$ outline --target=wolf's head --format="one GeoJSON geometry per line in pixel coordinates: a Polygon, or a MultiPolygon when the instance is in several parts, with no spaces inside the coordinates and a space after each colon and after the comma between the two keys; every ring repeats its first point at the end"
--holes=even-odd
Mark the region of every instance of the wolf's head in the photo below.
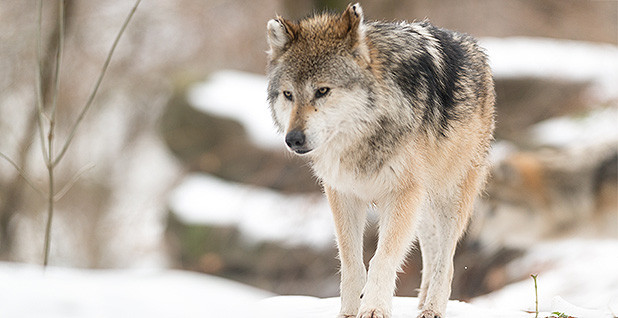
{"type": "Polygon", "coordinates": [[[285,142],[291,150],[299,154],[304,154],[317,149],[334,139],[344,137],[346,131],[357,129],[363,115],[372,104],[370,73],[369,67],[370,59],[368,47],[365,40],[362,8],[357,4],[349,5],[341,15],[326,13],[314,16],[295,23],[279,17],[268,21],[267,28],[268,41],[270,48],[268,52],[268,98],[274,120],[280,131],[285,132],[285,142]]]}

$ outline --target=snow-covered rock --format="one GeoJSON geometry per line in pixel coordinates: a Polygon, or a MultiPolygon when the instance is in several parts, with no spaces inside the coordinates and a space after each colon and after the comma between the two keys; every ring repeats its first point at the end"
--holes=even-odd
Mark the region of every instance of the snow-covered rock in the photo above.
{"type": "Polygon", "coordinates": [[[188,100],[191,105],[199,110],[216,115],[237,120],[247,129],[248,135],[259,146],[277,149],[283,147],[283,139],[277,135],[267,104],[267,82],[265,76],[232,70],[224,70],[212,74],[207,81],[194,85],[188,92],[188,100]]]}
{"type": "Polygon", "coordinates": [[[618,98],[618,49],[616,45],[544,38],[516,37],[508,38],[480,38],[480,43],[487,51],[494,76],[498,78],[528,77],[545,78],[583,82],[591,82],[593,86],[591,94],[600,101],[604,101],[618,98]]]}
{"type": "MultiPolygon", "coordinates": [[[[618,142],[618,107],[608,107],[594,110],[586,114],[577,114],[580,116],[564,116],[547,120],[534,125],[530,131],[530,138],[536,145],[564,148],[582,148],[594,146],[615,146],[618,142]]],[[[618,92],[618,83],[616,83],[616,89],[618,92]]]]}
{"type": "Polygon", "coordinates": [[[334,245],[334,227],[328,203],[322,194],[298,194],[288,195],[264,188],[229,182],[203,174],[194,174],[186,177],[183,181],[171,194],[169,204],[171,210],[180,221],[189,224],[237,227],[246,238],[253,242],[274,241],[293,246],[302,245],[307,245],[319,248],[334,245]]]}

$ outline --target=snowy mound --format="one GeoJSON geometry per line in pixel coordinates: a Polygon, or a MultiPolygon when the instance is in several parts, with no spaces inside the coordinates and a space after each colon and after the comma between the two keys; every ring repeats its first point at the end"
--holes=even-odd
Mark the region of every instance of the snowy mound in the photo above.
{"type": "Polygon", "coordinates": [[[250,310],[257,301],[273,295],[263,291],[219,278],[201,274],[169,270],[136,271],[118,270],[86,270],[50,268],[44,271],[42,267],[20,264],[0,263],[0,317],[15,318],[40,318],[141,317],[155,318],[172,317],[194,318],[213,317],[248,317],[250,310]]]}

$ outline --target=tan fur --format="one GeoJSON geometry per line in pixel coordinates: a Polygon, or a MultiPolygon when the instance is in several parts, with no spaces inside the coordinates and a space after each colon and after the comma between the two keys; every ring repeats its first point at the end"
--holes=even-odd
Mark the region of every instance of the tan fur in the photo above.
{"type": "Polygon", "coordinates": [[[288,123],[289,130],[305,130],[306,120],[312,112],[317,112],[317,108],[304,105],[296,105],[291,113],[290,120],[289,125],[288,123]]]}

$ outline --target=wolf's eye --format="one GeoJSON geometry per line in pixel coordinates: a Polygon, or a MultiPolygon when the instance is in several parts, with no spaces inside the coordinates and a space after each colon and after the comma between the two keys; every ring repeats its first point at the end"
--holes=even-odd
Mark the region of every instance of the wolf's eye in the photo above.
{"type": "Polygon", "coordinates": [[[326,87],[322,87],[318,89],[317,89],[315,93],[315,98],[320,98],[326,95],[330,90],[330,88],[326,87]]]}
{"type": "Polygon", "coordinates": [[[291,101],[293,100],[293,96],[291,92],[289,91],[283,91],[283,94],[285,98],[291,101]]]}

